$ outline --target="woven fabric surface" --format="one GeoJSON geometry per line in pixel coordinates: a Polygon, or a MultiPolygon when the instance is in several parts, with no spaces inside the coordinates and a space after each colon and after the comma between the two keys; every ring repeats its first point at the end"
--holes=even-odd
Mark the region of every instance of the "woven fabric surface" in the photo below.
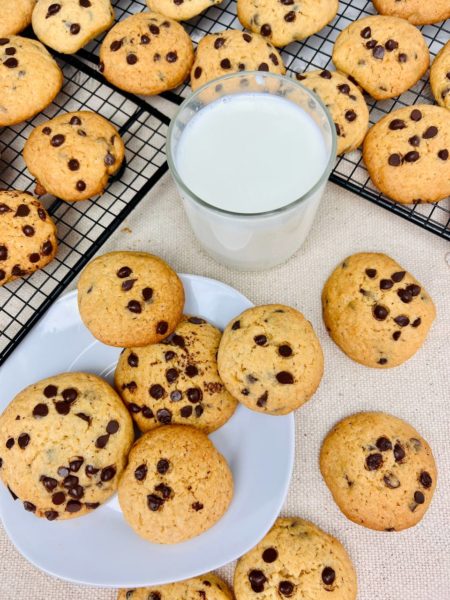
{"type": "MultiPolygon", "coordinates": [[[[450,572],[450,403],[449,350],[450,328],[449,302],[450,296],[450,245],[436,236],[330,183],[308,241],[294,258],[281,267],[261,273],[240,273],[221,266],[205,255],[193,236],[170,176],[166,175],[102,249],[102,253],[114,249],[131,249],[148,251],[161,256],[180,272],[197,274],[218,279],[236,288],[256,303],[280,302],[299,308],[312,322],[320,338],[325,353],[325,374],[321,385],[314,398],[296,413],[297,446],[295,467],[283,514],[308,518],[343,542],[352,558],[358,574],[359,600],[450,600],[449,576],[450,572]],[[318,468],[318,456],[322,439],[337,420],[359,410],[381,410],[392,413],[410,422],[427,439],[434,451],[439,471],[439,478],[435,497],[423,521],[415,528],[399,533],[378,533],[351,523],[340,513],[322,479],[318,468]],[[352,362],[333,343],[326,333],[321,317],[320,293],[325,280],[339,261],[348,255],[360,251],[380,251],[388,254],[416,276],[434,299],[437,309],[437,319],[423,348],[406,364],[391,370],[372,370],[352,362]]],[[[0,526],[0,600],[114,600],[116,591],[85,588],[60,581],[40,572],[19,555],[0,526]]],[[[231,581],[234,565],[227,565],[220,572],[231,581]]]]}

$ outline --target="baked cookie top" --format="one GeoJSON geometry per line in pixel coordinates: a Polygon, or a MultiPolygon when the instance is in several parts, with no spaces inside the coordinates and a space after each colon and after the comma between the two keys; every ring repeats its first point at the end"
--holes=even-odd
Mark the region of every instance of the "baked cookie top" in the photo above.
{"type": "Polygon", "coordinates": [[[350,81],[343,75],[335,71],[324,70],[296,74],[297,80],[317,94],[330,112],[336,127],[337,139],[337,153],[342,154],[356,149],[361,145],[369,126],[369,111],[365,100],[359,88],[350,81]]]}
{"type": "Polygon", "coordinates": [[[83,47],[92,39],[102,32],[111,27],[114,21],[114,11],[109,0],[60,0],[56,2],[52,0],[38,0],[33,12],[32,19],[33,30],[41,42],[61,53],[73,54],[83,47]]]}
{"type": "Polygon", "coordinates": [[[108,345],[130,347],[158,343],[173,332],[181,319],[184,302],[184,289],[181,281],[168,264],[156,256],[143,252],[118,251],[102,255],[90,262],[81,274],[78,286],[78,303],[81,317],[86,326],[96,338],[108,345]]]}
{"type": "Polygon", "coordinates": [[[177,21],[184,21],[192,18],[200,14],[210,7],[221,3],[223,0],[146,0],[149,10],[157,12],[177,21]]]}
{"type": "Polygon", "coordinates": [[[0,286],[14,279],[30,274],[48,264],[55,256],[57,248],[56,226],[42,204],[29,193],[10,190],[12,191],[0,191],[0,286]]]}
{"type": "Polygon", "coordinates": [[[48,106],[57,95],[63,85],[63,74],[57,64],[45,48],[40,42],[23,37],[11,35],[0,39],[0,62],[2,67],[0,71],[0,126],[7,126],[19,123],[34,116],[48,106]]]}
{"type": "Polygon", "coordinates": [[[302,40],[318,32],[334,19],[337,13],[338,5],[338,0],[237,0],[238,18],[244,27],[256,33],[260,33],[264,37],[278,47],[287,45],[295,40],[302,40]]]}
{"type": "Polygon", "coordinates": [[[197,48],[195,59],[191,72],[191,86],[193,90],[210,81],[227,74],[240,71],[269,71],[273,73],[284,74],[285,68],[281,56],[274,46],[258,34],[232,30],[226,30],[219,33],[208,35],[202,38],[197,48]]]}
{"type": "Polygon", "coordinates": [[[219,346],[218,361],[219,373],[229,392],[243,404],[254,411],[278,415],[287,414],[305,403],[314,393],[318,387],[323,373],[323,353],[319,342],[310,322],[298,310],[282,305],[275,304],[250,308],[231,321],[226,328],[219,346]]]}
{"type": "Polygon", "coordinates": [[[98,114],[90,111],[80,111],[60,115],[43,123],[34,129],[25,144],[23,154],[27,167],[37,181],[37,190],[40,195],[49,193],[64,200],[73,202],[87,199],[102,193],[107,185],[110,177],[119,170],[125,155],[125,147],[117,129],[108,121],[98,114]]]}
{"type": "Polygon", "coordinates": [[[234,589],[237,600],[262,600],[280,598],[327,600],[355,600],[357,591],[356,575],[350,559],[344,548],[338,540],[321,530],[312,523],[293,516],[292,518],[278,518],[273,527],[257,546],[241,558],[237,564],[234,577],[234,589]]]}
{"type": "Polygon", "coordinates": [[[399,203],[406,204],[425,202],[437,202],[450,196],[450,120],[448,110],[434,105],[415,105],[396,110],[387,115],[369,130],[363,145],[363,157],[373,183],[385,194],[399,203]]]}
{"type": "Polygon", "coordinates": [[[184,316],[177,326],[174,332],[160,343],[138,348],[128,348],[121,354],[115,373],[115,384],[141,431],[147,431],[161,425],[173,423],[192,425],[208,433],[216,430],[228,421],[236,409],[237,402],[227,391],[218,374],[216,357],[221,335],[220,331],[203,319],[192,316],[184,316]]]}
{"type": "Polygon", "coordinates": [[[107,383],[94,375],[82,373],[63,373],[38,382],[26,388],[13,399],[0,417],[0,477],[14,495],[22,501],[26,510],[49,520],[73,518],[90,512],[108,499],[116,489],[134,436],[131,419],[119,397],[107,383]]]}
{"type": "Polygon", "coordinates": [[[13,2],[10,0],[0,0],[0,12],[1,16],[0,23],[0,38],[6,36],[17,34],[27,27],[31,21],[32,12],[36,2],[36,0],[14,0],[13,2]]]}
{"type": "Polygon", "coordinates": [[[202,576],[194,578],[184,581],[157,587],[122,590],[119,591],[117,600],[205,600],[233,600],[233,596],[231,591],[225,581],[211,572],[202,576]]]}
{"type": "Polygon", "coordinates": [[[155,12],[146,12],[133,15],[116,24],[107,34],[100,49],[100,70],[108,81],[120,88],[137,94],[154,95],[176,87],[184,81],[190,72],[194,57],[192,41],[181,25],[177,22],[155,12]]]}
{"type": "Polygon", "coordinates": [[[352,359],[366,366],[380,368],[388,368],[398,366],[410,358],[421,346],[424,342],[435,316],[435,308],[432,300],[423,287],[415,278],[391,258],[384,254],[372,253],[358,253],[347,258],[336,268],[327,281],[322,292],[323,315],[326,327],[335,343],[352,359]]]}
{"type": "Polygon", "coordinates": [[[444,20],[450,17],[450,3],[446,0],[434,0],[431,2],[424,2],[424,0],[373,0],[374,5],[380,14],[394,16],[406,19],[411,23],[415,25],[422,25],[436,23],[444,20]]]}
{"type": "Polygon", "coordinates": [[[224,458],[204,433],[192,427],[174,425],[156,429],[143,435],[133,447],[129,456],[129,461],[119,486],[119,502],[128,524],[142,537],[154,543],[173,544],[195,537],[213,526],[225,513],[231,501],[233,493],[233,481],[231,472],[224,458]]]}
{"type": "Polygon", "coordinates": [[[333,428],[324,440],[320,456],[320,466],[322,474],[338,506],[347,517],[356,523],[375,530],[397,531],[414,526],[422,519],[431,501],[436,484],[437,474],[436,467],[430,447],[412,426],[397,417],[379,412],[357,413],[344,419],[333,428]]]}
{"type": "Polygon", "coordinates": [[[430,74],[430,83],[433,94],[438,104],[450,110],[450,41],[448,41],[446,45],[442,48],[434,60],[431,67],[430,74]]]}
{"type": "Polygon", "coordinates": [[[353,77],[359,85],[373,97],[378,100],[395,97],[411,88],[427,70],[429,65],[429,51],[425,39],[419,30],[405,20],[399,18],[376,15],[366,17],[353,22],[338,35],[333,50],[333,61],[338,70],[353,77]]]}

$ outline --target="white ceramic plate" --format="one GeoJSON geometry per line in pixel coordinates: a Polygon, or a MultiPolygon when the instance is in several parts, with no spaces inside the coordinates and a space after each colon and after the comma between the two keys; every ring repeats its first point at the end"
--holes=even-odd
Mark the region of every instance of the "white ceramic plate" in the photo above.
{"type": "MultiPolygon", "coordinates": [[[[68,521],[49,522],[26,512],[19,501],[14,502],[6,488],[0,484],[0,513],[8,535],[22,555],[39,568],[53,575],[74,582],[103,587],[139,587],[162,584],[202,574],[219,567],[239,557],[259,542],[274,522],[285,499],[292,471],[295,444],[293,416],[273,417],[255,413],[240,405],[231,420],[211,437],[230,465],[234,476],[235,492],[231,506],[223,518],[212,528],[198,537],[183,543],[170,546],[151,544],[139,538],[126,523],[115,498],[89,515],[68,521]]],[[[82,323],[78,314],[76,292],[70,292],[55,303],[0,370],[0,411],[24,387],[40,379],[65,371],[85,371],[105,376],[110,380],[121,349],[106,346],[95,340],[82,323]]],[[[185,312],[203,317],[222,329],[235,316],[250,306],[250,301],[231,287],[214,280],[192,275],[182,275],[186,296],[185,312]]]]}

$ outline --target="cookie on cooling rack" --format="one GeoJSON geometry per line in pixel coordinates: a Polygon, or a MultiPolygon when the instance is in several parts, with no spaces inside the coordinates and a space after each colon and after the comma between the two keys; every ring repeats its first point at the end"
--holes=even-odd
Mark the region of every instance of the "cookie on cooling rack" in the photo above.
{"type": "Polygon", "coordinates": [[[0,38],[11,35],[17,34],[27,27],[30,23],[33,9],[37,0],[14,0],[14,3],[10,0],[0,0],[0,12],[1,16],[0,21],[0,38]]]}
{"type": "Polygon", "coordinates": [[[226,582],[213,573],[207,573],[207,574],[184,581],[171,584],[148,588],[130,589],[121,590],[119,591],[117,600],[206,600],[233,600],[233,595],[226,582]]]}
{"type": "Polygon", "coordinates": [[[177,21],[184,21],[192,18],[200,14],[210,7],[221,3],[224,0],[146,0],[149,9],[159,13],[177,21]]]}
{"type": "Polygon", "coordinates": [[[0,286],[12,280],[32,273],[50,263],[56,255],[57,247],[56,226],[42,204],[29,193],[16,191],[0,191],[0,286]]]}
{"type": "Polygon", "coordinates": [[[193,44],[189,36],[179,23],[155,12],[146,12],[133,15],[116,24],[108,33],[103,42],[100,51],[100,70],[109,82],[126,91],[146,95],[154,95],[174,88],[181,84],[189,74],[194,58],[193,44]]]}
{"type": "Polygon", "coordinates": [[[434,60],[430,70],[430,83],[433,94],[438,104],[450,110],[450,41],[448,41],[446,45],[442,48],[434,60]]]}
{"type": "Polygon", "coordinates": [[[34,129],[25,144],[23,154],[27,168],[36,179],[39,196],[48,193],[64,200],[72,202],[85,200],[103,192],[108,183],[110,177],[118,171],[124,159],[125,151],[123,142],[116,128],[108,121],[96,113],[87,111],[62,114],[40,125],[34,129]]]}
{"type": "Polygon", "coordinates": [[[114,11],[109,0],[60,0],[56,2],[52,0],[38,0],[33,12],[32,19],[33,30],[41,42],[59,52],[67,54],[73,54],[83,47],[92,39],[112,26],[114,19],[114,11]]]}
{"type": "Polygon", "coordinates": [[[437,23],[450,17],[450,2],[447,0],[434,0],[430,2],[422,0],[373,0],[373,3],[380,14],[399,17],[407,20],[414,25],[423,25],[437,23]]]}

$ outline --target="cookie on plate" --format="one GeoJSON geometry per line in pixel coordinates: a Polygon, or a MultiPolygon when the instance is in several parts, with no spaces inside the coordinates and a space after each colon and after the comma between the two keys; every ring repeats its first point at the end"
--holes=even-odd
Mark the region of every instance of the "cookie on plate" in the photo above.
{"type": "Polygon", "coordinates": [[[180,582],[155,587],[123,590],[119,591],[117,600],[203,600],[233,600],[233,595],[225,581],[224,581],[213,573],[209,573],[204,575],[180,582]]]}
{"type": "Polygon", "coordinates": [[[57,64],[42,44],[37,41],[18,36],[9,36],[0,39],[0,87],[1,91],[0,106],[0,127],[14,125],[32,117],[46,108],[57,95],[63,85],[63,74],[57,64]]]}
{"type": "Polygon", "coordinates": [[[141,431],[148,431],[158,426],[173,423],[192,425],[208,433],[214,431],[226,423],[232,416],[238,403],[227,391],[218,374],[216,357],[221,335],[220,331],[199,317],[185,316],[177,326],[174,332],[160,343],[138,348],[128,348],[120,355],[115,374],[115,385],[141,431]]]}
{"type": "Polygon", "coordinates": [[[448,41],[446,45],[442,48],[434,60],[430,70],[430,83],[433,94],[438,104],[450,110],[450,41],[448,41]]]}
{"type": "Polygon", "coordinates": [[[442,21],[450,17],[450,3],[446,0],[433,0],[433,2],[427,2],[423,0],[372,0],[379,14],[399,17],[407,20],[414,25],[423,25],[435,23],[442,21]]]}
{"type": "Polygon", "coordinates": [[[91,511],[107,500],[117,489],[118,481],[126,463],[127,455],[133,441],[133,430],[131,418],[117,394],[107,383],[95,375],[83,373],[64,373],[42,380],[26,388],[15,397],[0,417],[0,477],[12,494],[21,500],[26,510],[51,521],[78,517],[91,511]]]}
{"type": "Polygon", "coordinates": [[[233,493],[233,481],[231,472],[224,457],[218,452],[205,433],[192,427],[173,425],[168,427],[159,428],[145,434],[138,440],[130,452],[128,465],[119,484],[119,500],[125,519],[138,535],[154,543],[169,544],[178,543],[192,538],[202,533],[214,525],[225,513],[231,501],[233,493]]]}
{"type": "Polygon", "coordinates": [[[116,24],[108,33],[103,42],[100,51],[100,70],[109,82],[126,91],[146,95],[154,95],[174,88],[181,84],[189,74],[194,58],[194,54],[192,42],[187,33],[179,23],[155,12],[146,12],[133,15],[116,24]]]}
{"type": "Polygon", "coordinates": [[[327,281],[322,292],[323,318],[327,329],[335,343],[352,359],[366,366],[378,368],[390,368],[400,365],[414,355],[424,342],[435,316],[435,308],[433,302],[420,283],[388,255],[376,253],[358,253],[347,258],[336,268],[327,281]]]}
{"type": "Polygon", "coordinates": [[[123,142],[116,128],[108,121],[96,113],[87,111],[62,114],[40,125],[34,129],[25,144],[23,154],[27,168],[36,179],[38,195],[49,193],[61,199],[72,202],[84,200],[102,193],[107,185],[110,177],[118,171],[124,159],[125,151],[123,142]]]}
{"type": "Polygon", "coordinates": [[[52,261],[57,251],[56,226],[42,204],[28,192],[12,191],[0,191],[0,286],[12,280],[32,273],[42,268],[52,261]]]}
{"type": "Polygon", "coordinates": [[[363,145],[363,157],[370,176],[376,187],[389,197],[402,204],[437,202],[450,196],[450,116],[447,109],[431,105],[415,105],[396,110],[387,115],[369,130],[363,145]]]}
{"type": "Polygon", "coordinates": [[[191,72],[191,85],[193,90],[210,81],[227,74],[245,70],[250,71],[269,71],[273,73],[284,74],[285,68],[281,56],[274,46],[259,35],[235,30],[226,30],[219,33],[207,35],[201,40],[197,48],[195,59],[191,72]]]}
{"type": "Polygon", "coordinates": [[[357,592],[356,575],[350,558],[340,542],[310,522],[296,517],[278,518],[272,528],[259,544],[240,559],[237,564],[234,577],[234,589],[237,600],[251,600],[263,598],[285,598],[327,600],[331,597],[335,600],[355,600],[357,592]]]}
{"type": "Polygon", "coordinates": [[[0,12],[1,16],[0,23],[0,38],[6,36],[17,34],[27,27],[31,22],[31,17],[36,0],[14,0],[14,3],[10,0],[0,0],[0,12]]]}
{"type": "Polygon", "coordinates": [[[159,13],[177,21],[183,21],[188,20],[200,14],[210,7],[221,3],[223,0],[146,0],[149,9],[159,13]]]}
{"type": "Polygon", "coordinates": [[[318,32],[334,19],[337,13],[338,5],[338,0],[237,0],[238,18],[244,27],[254,32],[259,33],[277,47],[285,46],[294,41],[304,39],[318,32]]]}
{"type": "Polygon", "coordinates": [[[97,339],[108,345],[129,347],[142,346],[159,342],[172,334],[181,319],[184,302],[184,289],[181,281],[168,264],[156,256],[143,252],[116,251],[102,255],[90,262],[81,274],[78,285],[78,304],[81,318],[86,326],[97,339]]]}
{"type": "Polygon", "coordinates": [[[400,18],[375,15],[359,19],[351,24],[339,34],[333,49],[333,61],[338,70],[350,76],[375,99],[380,100],[395,97],[411,88],[427,70],[429,65],[429,52],[427,44],[421,32],[408,22],[400,18]]]}
{"type": "Polygon", "coordinates": [[[250,308],[231,321],[226,328],[219,346],[218,361],[219,373],[229,392],[244,405],[255,411],[276,415],[286,414],[301,406],[314,394],[320,383],[323,372],[323,354],[320,344],[311,324],[302,314],[293,308],[282,305],[275,304],[250,308]]]}
{"type": "Polygon", "coordinates": [[[367,132],[369,124],[369,111],[365,100],[359,88],[350,81],[343,75],[335,71],[326,70],[314,71],[296,74],[297,80],[317,94],[330,112],[336,127],[337,139],[337,153],[341,154],[352,151],[360,146],[367,132]]]}
{"type": "Polygon", "coordinates": [[[323,477],[341,511],[354,522],[374,530],[398,531],[414,526],[422,519],[430,504],[436,484],[437,474],[435,462],[430,447],[412,426],[397,417],[379,412],[357,413],[344,419],[333,428],[323,442],[320,457],[320,466],[323,477]]]}
{"type": "Polygon", "coordinates": [[[109,0],[60,0],[56,3],[52,0],[38,0],[33,12],[32,19],[33,30],[42,43],[61,53],[72,54],[78,51],[99,34],[111,27],[114,22],[114,11],[109,0]]]}

